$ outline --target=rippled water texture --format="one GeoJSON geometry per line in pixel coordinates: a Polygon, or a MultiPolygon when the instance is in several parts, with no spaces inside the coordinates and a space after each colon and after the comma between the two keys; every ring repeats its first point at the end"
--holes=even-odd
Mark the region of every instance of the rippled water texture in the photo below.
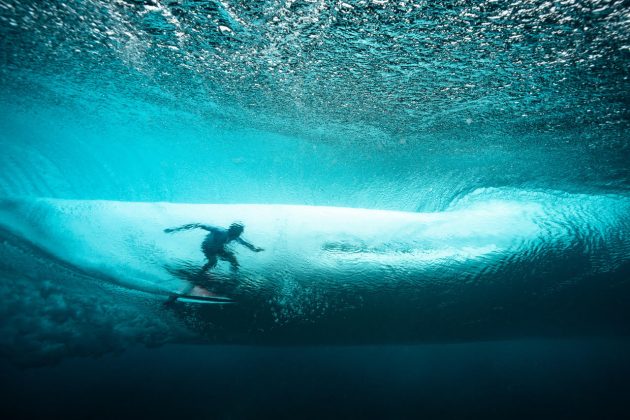
{"type": "Polygon", "coordinates": [[[628,335],[630,164],[630,3],[626,1],[253,1],[97,0],[44,2],[0,0],[0,353],[22,366],[52,363],[71,355],[94,355],[127,348],[134,343],[398,343],[595,335],[628,335]],[[192,222],[226,225],[238,217],[246,222],[246,235],[267,250],[255,256],[242,248],[235,250],[243,266],[235,285],[227,267],[219,264],[212,292],[234,297],[236,305],[163,304],[163,297],[182,288],[205,262],[198,246],[204,236],[163,234],[165,228],[192,222]]]}
{"type": "Polygon", "coordinates": [[[509,185],[584,190],[628,187],[628,108],[630,40],[628,9],[626,1],[446,1],[442,2],[374,1],[139,1],[15,2],[0,2],[3,152],[3,193],[89,198],[214,202],[284,202],[420,210],[442,210],[454,196],[478,187],[509,185]]]}

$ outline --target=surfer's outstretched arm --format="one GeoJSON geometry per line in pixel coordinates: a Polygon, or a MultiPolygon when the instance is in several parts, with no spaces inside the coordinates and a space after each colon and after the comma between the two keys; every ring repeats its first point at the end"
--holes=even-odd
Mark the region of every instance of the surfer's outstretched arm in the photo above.
{"type": "Polygon", "coordinates": [[[239,237],[235,239],[237,242],[254,252],[260,252],[264,250],[263,248],[257,247],[250,243],[246,241],[239,237]]]}
{"type": "Polygon", "coordinates": [[[191,223],[193,224],[188,224],[173,228],[170,228],[164,229],[165,234],[166,233],[172,233],[181,231],[185,230],[189,230],[197,228],[203,229],[208,231],[212,231],[217,228],[213,226],[205,225],[198,223],[191,223]]]}

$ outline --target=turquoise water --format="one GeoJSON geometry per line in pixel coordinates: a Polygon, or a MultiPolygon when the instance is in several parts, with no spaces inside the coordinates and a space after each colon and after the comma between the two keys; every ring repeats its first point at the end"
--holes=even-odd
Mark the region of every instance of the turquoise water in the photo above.
{"type": "MultiPolygon", "coordinates": [[[[335,410],[320,401],[333,399],[345,417],[392,412],[389,404],[378,405],[373,386],[394,359],[400,360],[386,377],[388,399],[401,398],[396,417],[440,416],[441,405],[458,407],[444,416],[545,416],[543,406],[555,407],[546,414],[613,411],[621,406],[620,396],[592,388],[588,379],[621,383],[619,372],[630,372],[627,358],[620,356],[602,368],[603,359],[627,347],[630,287],[630,4],[626,1],[261,1],[89,0],[40,2],[0,0],[0,352],[6,385],[18,401],[43,398],[48,389],[33,385],[41,379],[52,391],[70,384],[53,378],[60,372],[100,372],[106,367],[124,370],[128,383],[142,383],[148,372],[133,369],[144,358],[150,366],[179,366],[160,380],[204,387],[204,380],[180,372],[198,369],[211,379],[207,389],[235,389],[249,378],[251,393],[291,390],[293,403],[280,412],[265,402],[263,412],[283,416],[305,414],[301,404],[329,407],[310,414],[334,415],[335,410]],[[197,274],[206,261],[200,247],[205,231],[164,234],[164,229],[192,222],[227,227],[235,219],[245,223],[244,238],[266,250],[255,254],[236,244],[232,248],[241,266],[235,274],[223,260],[205,276],[197,274]],[[241,369],[233,378],[220,363],[229,352],[255,371],[258,362],[272,365],[249,377],[241,369]],[[183,293],[228,298],[230,304],[191,299],[163,305],[170,294],[183,293]],[[332,384],[339,398],[295,385],[303,377],[311,377],[318,390],[332,384]],[[566,390],[571,382],[574,395],[597,395],[572,404],[566,390]],[[416,389],[422,389],[426,405],[410,403],[416,389]],[[497,357],[497,365],[473,355],[481,352],[497,357]],[[442,396],[455,383],[463,384],[449,398],[442,396]],[[188,365],[181,366],[178,351],[188,352],[188,365]],[[543,397],[537,390],[544,381],[550,382],[543,397]],[[427,357],[440,376],[430,375],[427,357]],[[358,361],[343,368],[337,359],[358,361]],[[328,366],[319,374],[306,366],[328,366]],[[362,370],[368,367],[368,381],[362,385],[362,370]],[[267,381],[269,370],[280,379],[267,381]]],[[[239,401],[225,393],[214,414],[229,418],[254,415],[258,399],[239,401]]],[[[85,397],[112,418],[118,407],[100,392],[85,397]]],[[[57,414],[71,411],[70,398],[55,398],[57,414]]],[[[140,400],[160,390],[148,386],[140,400]]],[[[22,411],[22,415],[42,415],[43,411],[22,411]]]]}

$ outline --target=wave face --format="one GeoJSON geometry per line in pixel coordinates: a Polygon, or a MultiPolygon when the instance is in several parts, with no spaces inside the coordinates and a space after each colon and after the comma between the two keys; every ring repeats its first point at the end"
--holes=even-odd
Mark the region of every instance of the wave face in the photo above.
{"type": "MultiPolygon", "coordinates": [[[[627,334],[625,300],[617,299],[628,292],[629,249],[628,199],[617,196],[589,196],[492,190],[474,192],[443,212],[415,213],[332,207],[269,205],[211,205],[39,199],[4,201],[0,218],[5,234],[5,248],[21,249],[38,263],[25,266],[61,267],[68,277],[83,277],[90,288],[104,287],[112,293],[146,301],[152,315],[169,332],[173,330],[160,312],[180,316],[184,332],[161,338],[220,343],[330,344],[389,343],[517,338],[530,335],[627,334]],[[245,223],[247,239],[266,249],[261,254],[233,247],[242,268],[232,274],[228,262],[221,262],[207,275],[198,275],[205,262],[200,246],[206,232],[192,230],[169,235],[163,229],[196,221],[226,227],[235,219],[245,223]],[[227,306],[179,302],[162,307],[169,294],[182,292],[194,284],[237,301],[227,306]],[[587,314],[575,321],[575,310],[587,314]]],[[[38,294],[46,295],[49,282],[29,284],[38,294]]],[[[77,309],[65,304],[58,309],[61,320],[77,309]]],[[[8,265],[16,271],[24,270],[13,259],[8,265]]],[[[29,322],[36,325],[40,314],[35,313],[29,322]]],[[[102,302],[100,292],[90,297],[102,302]]],[[[146,316],[147,308],[134,307],[146,316]]]]}
{"type": "Polygon", "coordinates": [[[20,364],[56,362],[69,355],[92,355],[122,350],[138,342],[155,346],[165,342],[242,343],[389,343],[570,335],[627,335],[628,263],[628,204],[630,189],[630,51],[630,26],[625,1],[465,1],[424,2],[293,0],[238,1],[86,0],[81,2],[4,0],[0,2],[0,291],[0,354],[20,364]],[[187,287],[204,261],[199,248],[202,232],[162,233],[171,224],[198,222],[227,226],[234,218],[245,221],[247,238],[267,250],[257,254],[238,248],[241,270],[234,279],[223,261],[212,273],[211,291],[235,298],[237,305],[204,305],[179,302],[165,309],[164,295],[187,287]]]}

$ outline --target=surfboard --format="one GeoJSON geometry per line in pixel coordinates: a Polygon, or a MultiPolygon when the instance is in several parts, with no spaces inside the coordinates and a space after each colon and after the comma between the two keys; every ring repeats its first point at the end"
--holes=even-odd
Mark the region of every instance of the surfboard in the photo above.
{"type": "Polygon", "coordinates": [[[221,296],[211,297],[196,296],[177,294],[173,294],[165,304],[167,305],[176,301],[188,303],[209,304],[232,304],[237,302],[228,297],[219,297],[221,296]]]}
{"type": "Polygon", "coordinates": [[[234,300],[228,297],[218,295],[198,285],[191,285],[180,292],[171,294],[165,303],[165,305],[169,305],[177,301],[188,303],[213,304],[229,304],[236,303],[234,300]]]}

